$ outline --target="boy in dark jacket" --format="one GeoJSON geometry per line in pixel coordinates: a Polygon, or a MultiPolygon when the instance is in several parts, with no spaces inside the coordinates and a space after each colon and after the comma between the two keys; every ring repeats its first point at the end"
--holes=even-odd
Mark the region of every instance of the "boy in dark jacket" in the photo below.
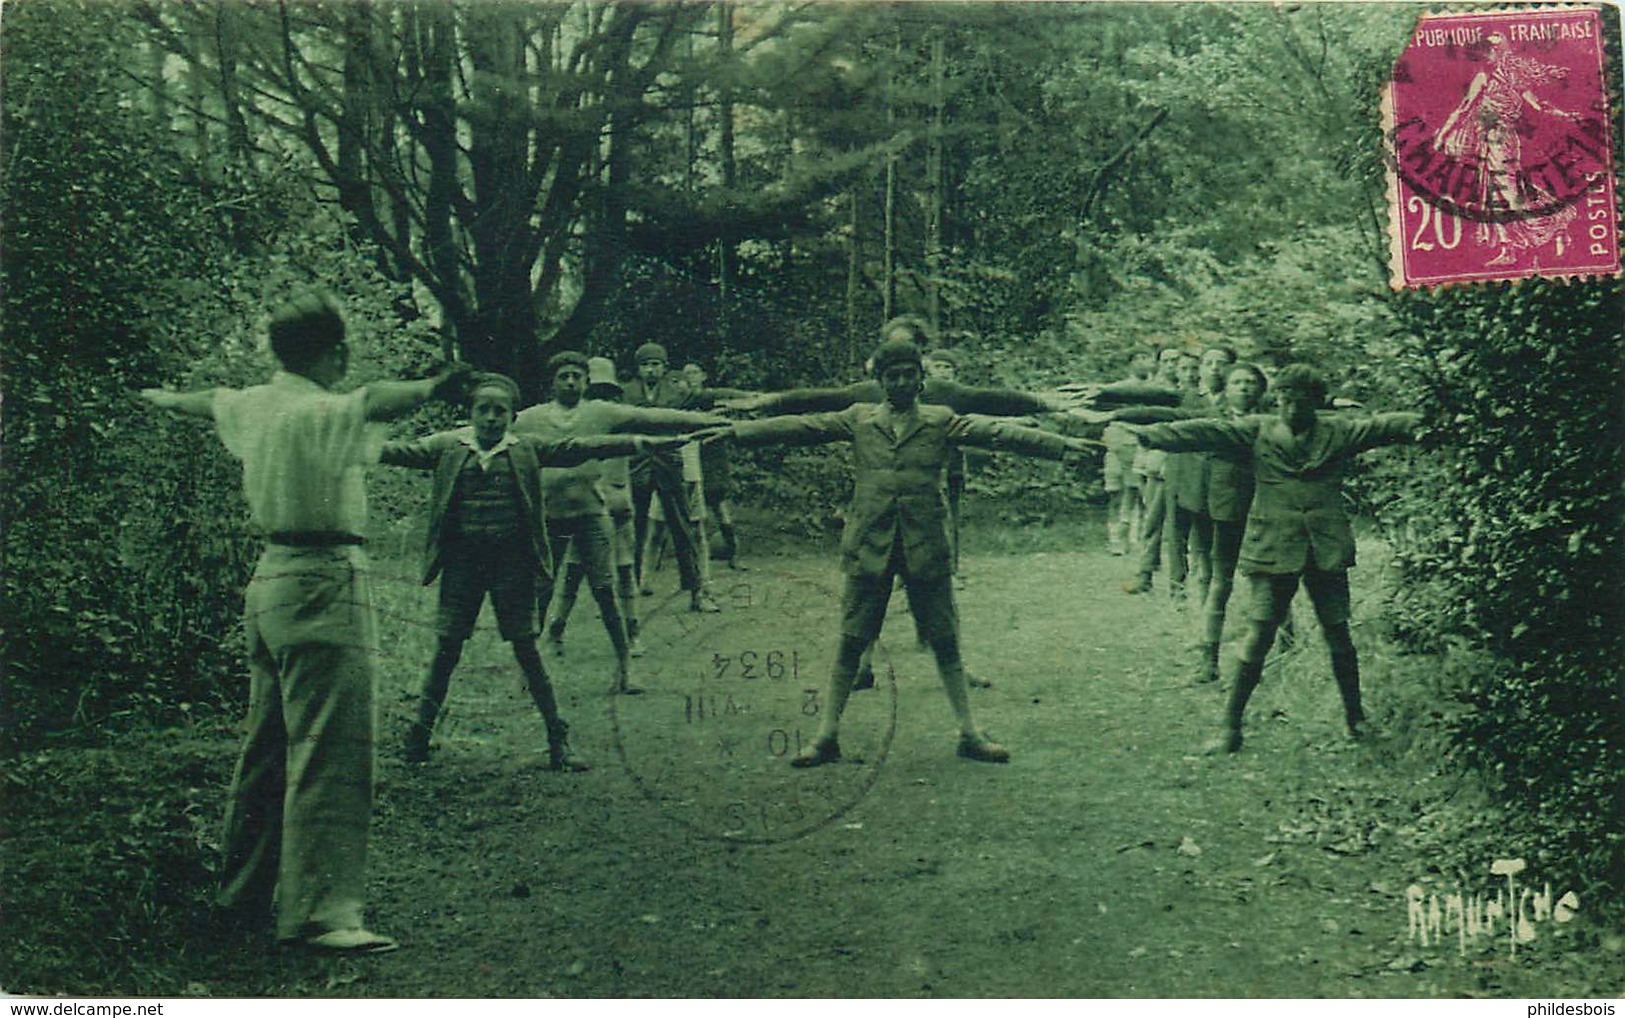
{"type": "Polygon", "coordinates": [[[576,771],[588,769],[569,752],[567,731],[536,644],[538,582],[553,570],[547,543],[541,476],[542,466],[569,466],[597,458],[618,457],[684,443],[683,438],[654,438],[637,435],[606,435],[548,440],[510,432],[520,389],[504,375],[483,374],[474,381],[469,426],[409,442],[388,442],[380,454],[380,463],[434,471],[424,562],[423,584],[441,579],[437,620],[438,646],[420,693],[416,720],[406,736],[405,757],[410,762],[423,762],[453,672],[487,594],[491,599],[501,637],[510,643],[529,690],[546,723],[551,768],[576,771]]]}
{"type": "Polygon", "coordinates": [[[1309,364],[1292,364],[1274,381],[1279,415],[1195,420],[1135,428],[1143,446],[1171,451],[1207,451],[1249,459],[1256,482],[1238,561],[1248,589],[1250,625],[1228,703],[1223,736],[1208,750],[1235,752],[1242,746],[1241,723],[1246,704],[1261,677],[1264,661],[1300,583],[1306,588],[1326,638],[1350,736],[1361,737],[1363,720],[1357,657],[1349,629],[1350,605],[1348,570],[1355,563],[1355,542],[1343,503],[1341,481],[1351,458],[1363,450],[1410,440],[1422,418],[1413,412],[1354,417],[1318,412],[1327,403],[1328,387],[1325,377],[1309,364]]]}
{"type": "Polygon", "coordinates": [[[952,555],[942,477],[950,455],[960,444],[1058,458],[1082,453],[1095,443],[990,420],[961,417],[946,407],[920,403],[925,384],[920,347],[898,336],[882,343],[873,356],[873,372],[884,393],[883,403],[859,402],[840,412],[781,417],[731,425],[707,440],[733,439],[743,444],[811,445],[842,441],[851,443],[855,489],[842,540],[842,559],[846,575],[839,649],[826,692],[826,703],[817,740],[792,761],[796,767],[812,767],[839,761],[838,722],[856,677],[862,655],[880,631],[896,577],[903,577],[918,630],[935,655],[938,671],[960,727],[959,755],[976,761],[1007,762],[1009,750],[991,740],[974,725],[961,658],[951,576],[952,555]]]}

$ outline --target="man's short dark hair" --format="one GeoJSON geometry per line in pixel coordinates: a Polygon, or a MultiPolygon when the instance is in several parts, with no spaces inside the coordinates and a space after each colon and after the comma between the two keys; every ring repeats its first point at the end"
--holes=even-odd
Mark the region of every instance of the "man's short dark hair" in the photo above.
{"type": "Polygon", "coordinates": [[[937,348],[928,351],[925,355],[925,359],[938,361],[949,365],[957,369],[963,366],[959,354],[952,349],[944,348],[937,348]]]}
{"type": "Polygon", "coordinates": [[[505,391],[513,404],[516,408],[521,398],[520,388],[514,380],[505,374],[490,372],[481,372],[474,375],[468,388],[470,404],[479,390],[485,388],[496,388],[505,391]]]}
{"type": "Polygon", "coordinates": [[[1224,354],[1227,363],[1234,364],[1237,360],[1237,353],[1234,348],[1222,345],[1209,347],[1207,352],[1212,352],[1216,351],[1224,354]]]}
{"type": "Polygon", "coordinates": [[[1313,405],[1320,406],[1326,403],[1329,393],[1329,384],[1324,374],[1316,367],[1306,363],[1299,362],[1290,364],[1279,373],[1274,382],[1274,387],[1278,395],[1283,391],[1304,395],[1313,405]]]}
{"type": "Polygon", "coordinates": [[[924,319],[917,315],[908,314],[895,317],[885,323],[880,332],[883,341],[895,330],[907,330],[910,339],[917,347],[922,349],[931,345],[933,338],[931,327],[924,319]]]}
{"type": "Polygon", "coordinates": [[[345,341],[346,329],[343,317],[335,301],[324,292],[311,291],[292,298],[273,312],[269,327],[270,346],[279,363],[288,371],[301,374],[307,371],[324,355],[345,341]]]}
{"type": "Polygon", "coordinates": [[[587,356],[579,351],[567,350],[555,353],[547,362],[545,369],[549,381],[555,378],[561,368],[567,365],[573,365],[578,367],[584,372],[588,371],[589,366],[587,356]]]}

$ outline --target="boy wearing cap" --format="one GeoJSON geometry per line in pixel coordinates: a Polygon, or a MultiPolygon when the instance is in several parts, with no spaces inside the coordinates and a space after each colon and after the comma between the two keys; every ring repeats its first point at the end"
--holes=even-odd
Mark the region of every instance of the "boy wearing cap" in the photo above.
{"type": "Polygon", "coordinates": [[[960,726],[959,755],[979,761],[1006,762],[1009,750],[989,740],[974,724],[960,652],[950,569],[951,556],[941,478],[951,451],[962,444],[1060,458],[1094,443],[988,420],[960,417],[946,407],[920,404],[924,381],[920,347],[900,335],[883,342],[873,357],[873,370],[886,398],[883,403],[858,403],[840,412],[745,422],[720,429],[706,440],[732,440],[751,445],[775,443],[808,445],[842,441],[851,442],[855,490],[842,542],[846,583],[843,597],[841,639],[828,686],[819,736],[792,761],[796,767],[813,767],[839,760],[838,725],[864,651],[880,631],[895,579],[903,577],[917,626],[933,650],[942,682],[960,726]]]}
{"type": "MultiPolygon", "coordinates": [[[[689,591],[691,611],[715,612],[721,609],[706,593],[697,540],[685,509],[682,463],[679,453],[635,457],[631,464],[634,506],[635,568],[642,589],[647,591],[645,549],[650,527],[650,503],[657,496],[660,500],[679,567],[681,589],[689,591]]],[[[666,349],[660,343],[646,342],[635,352],[636,376],[625,386],[624,398],[628,407],[661,408],[660,388],[669,368],[666,349]]]]}
{"type": "MultiPolygon", "coordinates": [[[[613,576],[613,533],[608,500],[597,468],[591,464],[567,469],[543,468],[542,478],[551,560],[564,561],[568,547],[575,546],[617,656],[617,673],[610,692],[631,694],[643,691],[630,682],[630,645],[621,607],[615,595],[613,576]]],[[[635,407],[584,398],[589,360],[577,351],[555,353],[546,366],[551,382],[551,400],[522,410],[516,417],[513,432],[554,441],[572,437],[638,432],[649,433],[686,432],[724,423],[721,417],[659,408],[635,407]]],[[[545,576],[537,600],[544,610],[553,598],[553,578],[545,576]]]]}
{"type": "MultiPolygon", "coordinates": [[[[679,452],[682,481],[682,505],[688,527],[696,548],[696,563],[701,583],[709,585],[710,580],[710,547],[706,528],[707,508],[705,493],[705,477],[699,444],[687,444],[679,452]]],[[[658,571],[663,561],[667,535],[669,531],[663,502],[655,499],[650,506],[649,530],[641,561],[648,563],[644,576],[645,585],[651,582],[651,574],[658,571]]],[[[698,401],[689,373],[673,369],[668,371],[660,383],[657,398],[661,406],[677,408],[694,407],[698,401]]]]}
{"type": "MultiPolygon", "coordinates": [[[[635,564],[633,510],[629,460],[625,457],[598,460],[599,480],[604,492],[612,529],[612,558],[615,576],[615,587],[625,623],[631,657],[642,657],[637,586],[634,575],[635,564]]],[[[548,610],[547,641],[554,653],[562,655],[564,634],[586,572],[579,545],[572,542],[565,561],[563,581],[559,584],[554,603],[548,610]]],[[[588,361],[588,382],[585,394],[587,399],[619,402],[624,391],[616,376],[613,362],[604,357],[590,357],[588,361]]]]}
{"type": "Polygon", "coordinates": [[[227,813],[219,904],[248,919],[275,910],[277,938],[327,952],[358,953],[392,951],[398,944],[363,927],[365,867],[374,794],[377,626],[362,540],[367,525],[364,468],[376,460],[383,436],[370,423],[401,416],[429,399],[453,397],[467,368],[417,382],[375,382],[346,393],[333,392],[348,371],[349,353],[343,316],[331,298],[313,292],[277,309],[269,325],[270,348],[281,368],[267,384],[240,390],[221,388],[184,393],[149,388],[140,395],[155,406],[190,416],[212,418],[224,446],[243,464],[243,485],[253,524],[268,540],[245,593],[245,627],[251,683],[247,730],[234,774],[227,813]]]}
{"type": "Polygon", "coordinates": [[[422,582],[427,586],[440,578],[436,652],[420,690],[416,716],[404,743],[407,762],[423,762],[455,668],[488,594],[502,639],[510,643],[530,694],[545,720],[551,769],[577,771],[588,769],[569,752],[567,722],[563,721],[537,646],[537,579],[551,574],[541,475],[543,466],[567,467],[598,458],[624,456],[643,449],[681,444],[683,439],[624,436],[583,436],[549,440],[510,432],[520,388],[508,376],[487,373],[474,376],[469,426],[411,441],[385,444],[379,460],[384,464],[434,471],[422,582]]]}
{"type": "Polygon", "coordinates": [[[1350,737],[1361,737],[1363,720],[1357,656],[1349,629],[1350,608],[1348,569],[1355,564],[1355,543],[1343,503],[1341,481],[1353,456],[1370,448],[1411,440],[1422,419],[1417,413],[1389,413],[1357,418],[1318,412],[1327,402],[1328,384],[1318,369],[1306,364],[1291,364],[1275,380],[1278,414],[1227,420],[1204,419],[1134,428],[1139,441],[1146,447],[1176,451],[1208,451],[1245,458],[1252,464],[1255,486],[1238,561],[1249,593],[1249,626],[1226,711],[1224,732],[1209,752],[1236,752],[1242,745],[1241,725],[1245,707],[1261,677],[1264,661],[1300,583],[1306,588],[1325,635],[1350,737]]]}

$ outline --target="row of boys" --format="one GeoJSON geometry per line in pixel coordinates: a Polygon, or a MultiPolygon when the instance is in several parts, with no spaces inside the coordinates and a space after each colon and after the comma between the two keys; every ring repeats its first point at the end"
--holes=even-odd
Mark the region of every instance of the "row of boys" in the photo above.
{"type": "MultiPolygon", "coordinates": [[[[516,413],[518,387],[503,377],[451,371],[427,382],[375,383],[343,395],[332,392],[349,364],[342,316],[327,299],[307,297],[279,311],[271,323],[271,346],[283,368],[267,386],[183,394],[148,389],[143,395],[158,406],[213,419],[227,448],[242,461],[250,514],[268,541],[246,596],[252,684],[249,729],[233,783],[221,903],[248,912],[275,907],[279,937],[328,951],[390,950],[396,945],[361,924],[361,877],[371,811],[376,629],[360,546],[366,520],[361,470],[375,460],[435,471],[424,579],[441,578],[438,645],[408,749],[420,756],[462,641],[488,594],[547,725],[551,765],[578,769],[536,646],[536,578],[574,549],[618,652],[613,692],[631,692],[628,639],[611,575],[614,524],[603,487],[570,470],[589,460],[670,454],[694,431],[707,443],[852,444],[854,495],[842,541],[841,637],[819,736],[792,762],[806,768],[839,760],[838,723],[865,651],[878,635],[895,580],[905,583],[918,632],[931,649],[960,727],[960,756],[1001,763],[1010,755],[974,724],[959,651],[944,475],[957,447],[969,445],[1079,461],[1095,443],[958,412],[959,388],[924,378],[922,322],[889,322],[872,360],[874,381],[841,395],[845,409],[738,423],[691,411],[584,400],[589,364],[578,354],[558,354],[550,364],[550,401],[516,413]],[[470,396],[470,426],[411,443],[381,444],[371,423],[400,415],[427,398],[470,396]]],[[[1347,574],[1354,548],[1337,491],[1341,468],[1355,451],[1408,436],[1416,415],[1347,419],[1318,414],[1327,385],[1313,368],[1293,365],[1277,379],[1279,415],[1125,426],[1139,445],[1176,452],[1212,450],[1252,465],[1258,486],[1238,561],[1252,591],[1251,627],[1232,692],[1222,748],[1239,749],[1241,715],[1280,617],[1303,580],[1326,632],[1352,732],[1358,725],[1358,675],[1347,630],[1347,574]]],[[[1048,400],[1018,394],[1004,413],[1059,410],[1048,400]]],[[[667,505],[668,522],[682,517],[680,506],[667,505]]],[[[1100,402],[1137,400],[1107,393],[1100,402]]]]}

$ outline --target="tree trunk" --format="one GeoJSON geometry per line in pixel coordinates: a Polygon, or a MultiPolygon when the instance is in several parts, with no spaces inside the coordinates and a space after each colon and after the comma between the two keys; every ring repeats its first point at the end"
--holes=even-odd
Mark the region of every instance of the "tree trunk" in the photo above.
{"type": "MultiPolygon", "coordinates": [[[[720,153],[724,192],[731,195],[737,181],[734,104],[730,79],[723,78],[719,107],[720,125],[720,153]]],[[[725,316],[733,287],[735,252],[731,241],[723,239],[718,242],[719,314],[725,316]]],[[[730,60],[733,49],[733,5],[725,2],[718,5],[718,31],[719,45],[724,62],[730,60]]]]}

